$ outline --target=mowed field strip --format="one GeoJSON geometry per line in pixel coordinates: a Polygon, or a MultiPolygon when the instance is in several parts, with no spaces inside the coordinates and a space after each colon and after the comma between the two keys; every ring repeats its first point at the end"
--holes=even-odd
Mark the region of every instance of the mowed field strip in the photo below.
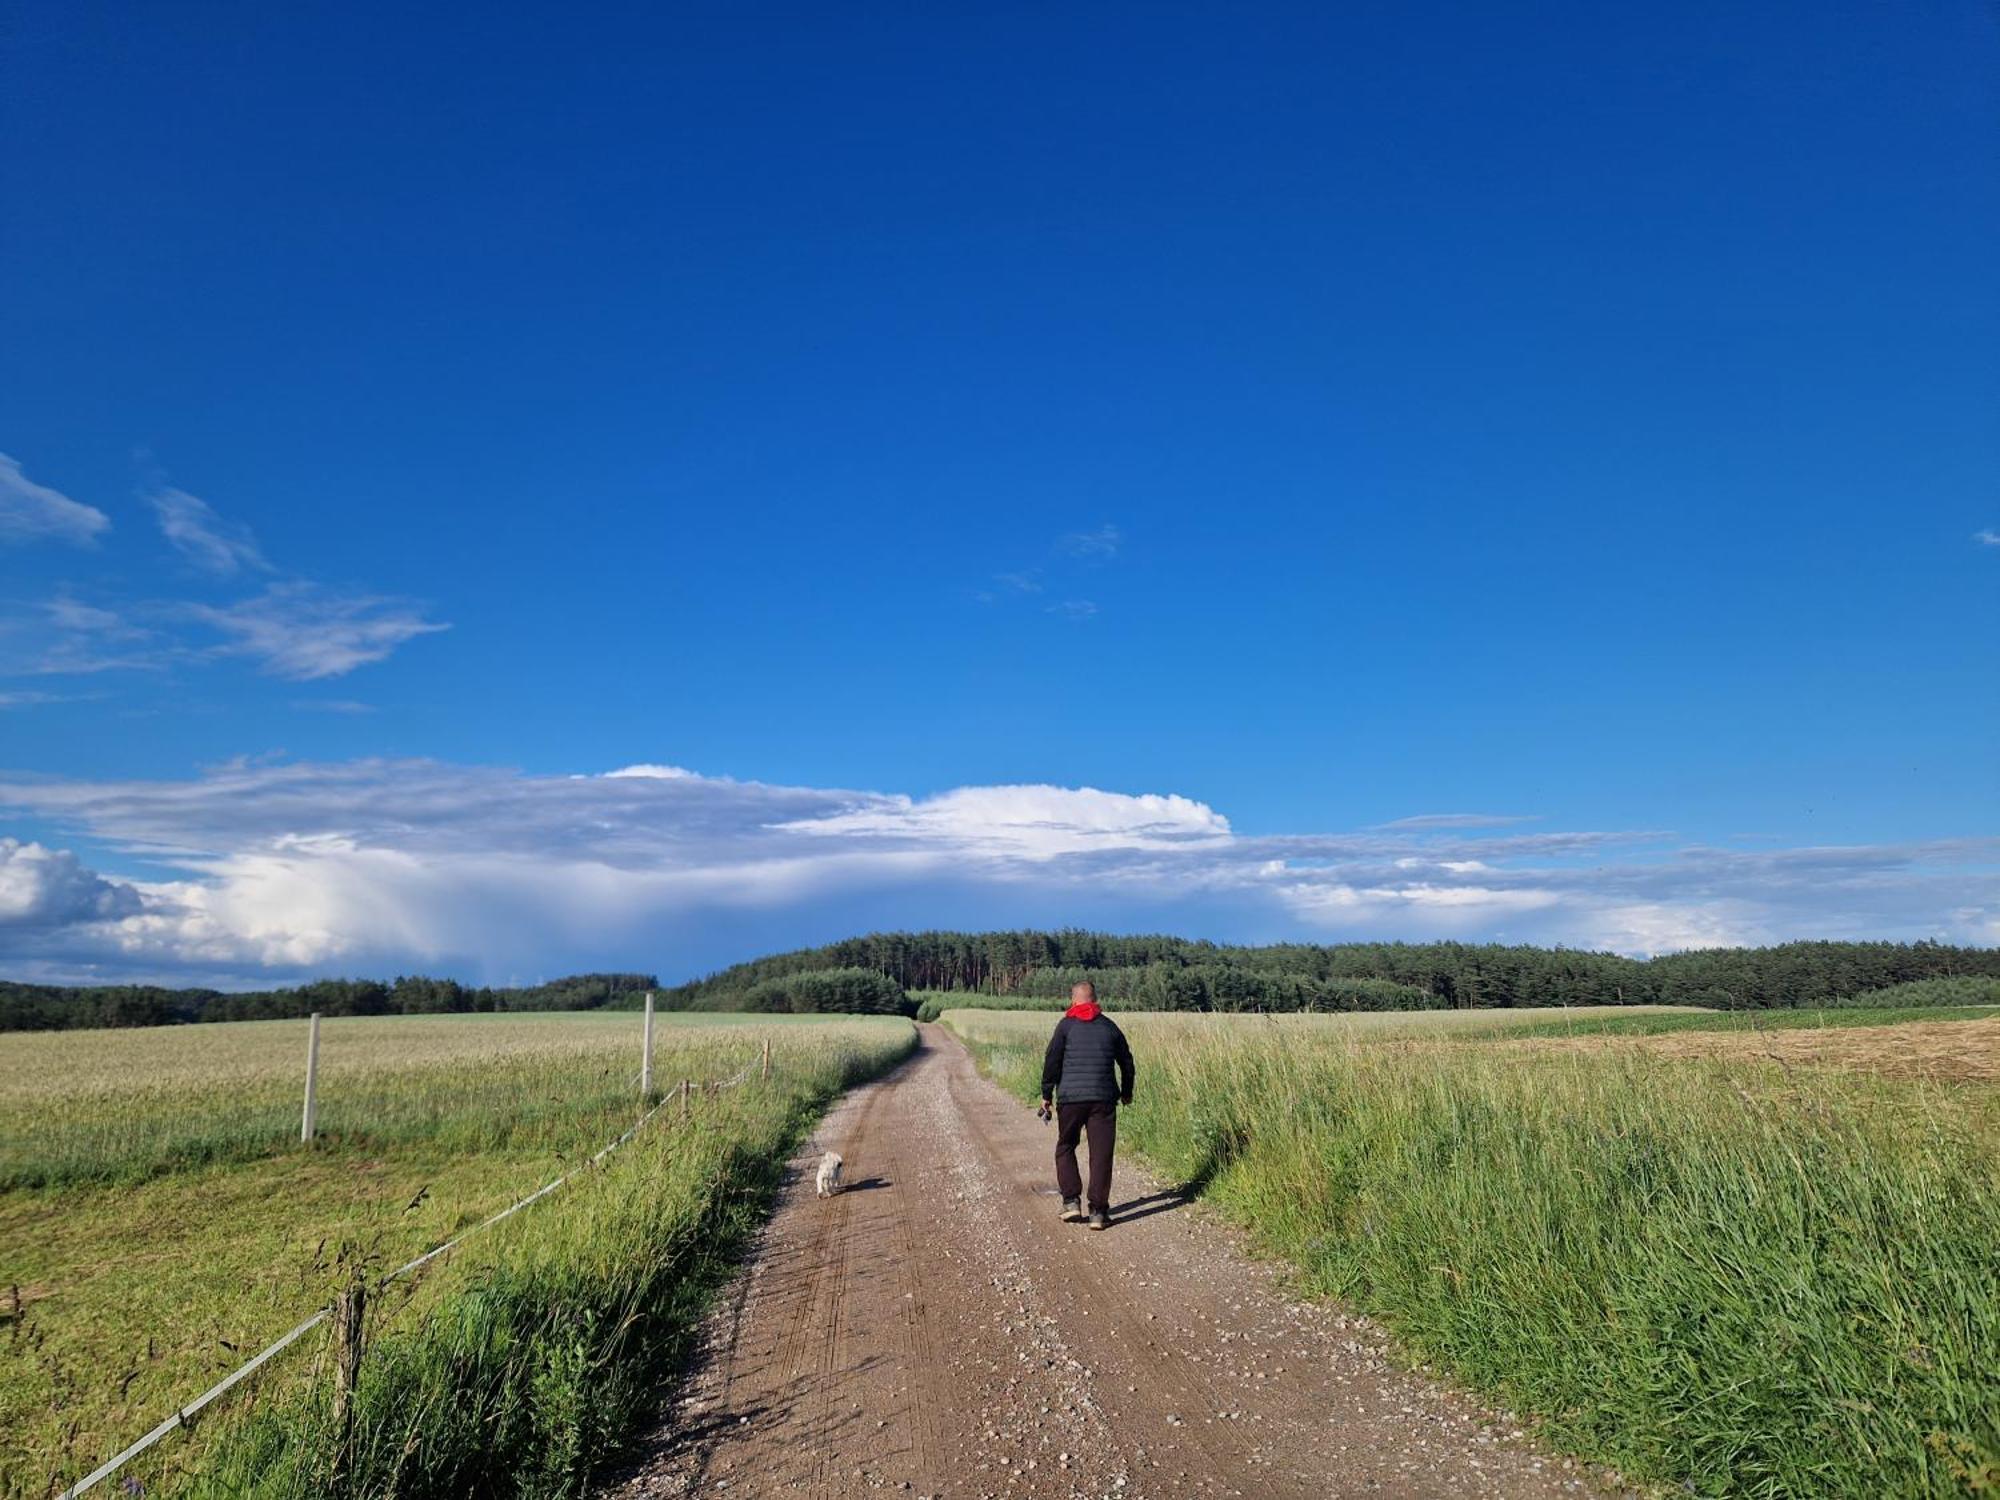
{"type": "Polygon", "coordinates": [[[1569,1051],[1581,1054],[1629,1052],[1660,1057],[1775,1063],[1779,1065],[1835,1067],[1887,1077],[1948,1083],[2000,1084],[2000,1017],[1982,1010],[1947,1020],[1887,1022],[1873,1027],[1853,1024],[1807,1028],[1732,1029],[1721,1031],[1690,1029],[1647,1035],[1590,1035],[1509,1040],[1502,1045],[1539,1052],[1569,1051]]]}

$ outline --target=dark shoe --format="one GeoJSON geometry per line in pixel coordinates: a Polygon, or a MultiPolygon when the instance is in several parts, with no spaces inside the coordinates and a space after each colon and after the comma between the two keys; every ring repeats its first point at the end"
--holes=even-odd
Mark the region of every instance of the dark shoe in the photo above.
{"type": "Polygon", "coordinates": [[[1110,1226],[1111,1221],[1107,1212],[1099,1211],[1091,1214],[1089,1220],[1089,1228],[1094,1231],[1100,1231],[1107,1230],[1110,1226]]]}
{"type": "Polygon", "coordinates": [[[1065,1198],[1063,1202],[1061,1217],[1063,1222],[1074,1223],[1084,1222],[1086,1217],[1081,1199],[1075,1198],[1065,1198]]]}

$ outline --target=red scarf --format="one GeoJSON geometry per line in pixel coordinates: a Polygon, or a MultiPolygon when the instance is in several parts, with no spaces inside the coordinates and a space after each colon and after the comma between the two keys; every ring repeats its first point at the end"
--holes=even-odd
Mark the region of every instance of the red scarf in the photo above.
{"type": "Polygon", "coordinates": [[[1087,1022],[1095,1019],[1102,1013],[1096,1001],[1080,1001],[1070,1006],[1065,1014],[1070,1018],[1087,1022]]]}

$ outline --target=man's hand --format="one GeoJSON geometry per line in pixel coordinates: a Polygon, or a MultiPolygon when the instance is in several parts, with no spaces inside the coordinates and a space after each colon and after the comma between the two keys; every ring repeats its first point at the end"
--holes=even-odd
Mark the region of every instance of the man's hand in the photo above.
{"type": "Polygon", "coordinates": [[[1040,1119],[1046,1123],[1053,1120],[1052,1100],[1044,1097],[1037,1112],[1040,1119]]]}
{"type": "Polygon", "coordinates": [[[1120,1100],[1122,1106],[1131,1106],[1133,1102],[1133,1098],[1132,1094],[1128,1092],[1121,1095],[1120,1100]]]}

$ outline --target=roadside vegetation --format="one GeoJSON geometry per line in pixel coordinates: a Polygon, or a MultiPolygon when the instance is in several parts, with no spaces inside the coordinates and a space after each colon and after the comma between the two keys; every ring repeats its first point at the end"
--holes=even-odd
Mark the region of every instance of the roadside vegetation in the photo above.
{"type": "MultiPolygon", "coordinates": [[[[1993,1495],[2000,1484],[2000,1138],[1995,1087],[1940,1069],[1900,1079],[1768,1059],[1759,1035],[1716,1036],[1732,1053],[1695,1057],[1523,1037],[1518,1025],[1480,1035],[1478,1018],[1453,1016],[1428,1034],[1412,1018],[1166,1017],[1119,1013],[1141,1062],[1137,1104],[1121,1120],[1121,1137],[1296,1265],[1306,1288],[1339,1296],[1380,1317],[1410,1355],[1537,1419],[1553,1442],[1642,1480],[1705,1496],[1878,1497],[1993,1495]]],[[[1037,1088],[1046,1017],[958,1009],[945,1017],[997,1078],[1026,1099],[1037,1088]]],[[[1953,1058],[1977,1050],[2000,1057],[2000,1028],[1955,1008],[1953,1058]]],[[[1826,1035],[1889,1048],[1914,1027],[1826,1035]]]]}
{"type": "Polygon", "coordinates": [[[665,1106],[624,1149],[421,1273],[384,1285],[380,1276],[578,1166],[638,1119],[639,1019],[629,1014],[335,1019],[322,1024],[319,1140],[297,1141],[305,1029],[297,1023],[0,1037],[1,1244],[7,1249],[0,1332],[15,1356],[0,1364],[0,1496],[53,1494],[361,1278],[374,1286],[350,1435],[333,1430],[324,1332],[317,1331],[186,1433],[174,1434],[104,1492],[215,1495],[574,1496],[642,1416],[704,1302],[760,1219],[783,1161],[833,1094],[908,1052],[914,1032],[895,1018],[685,1017],[661,1024],[654,1049],[657,1089],[733,1077],[773,1042],[772,1078],[665,1106]]]}

